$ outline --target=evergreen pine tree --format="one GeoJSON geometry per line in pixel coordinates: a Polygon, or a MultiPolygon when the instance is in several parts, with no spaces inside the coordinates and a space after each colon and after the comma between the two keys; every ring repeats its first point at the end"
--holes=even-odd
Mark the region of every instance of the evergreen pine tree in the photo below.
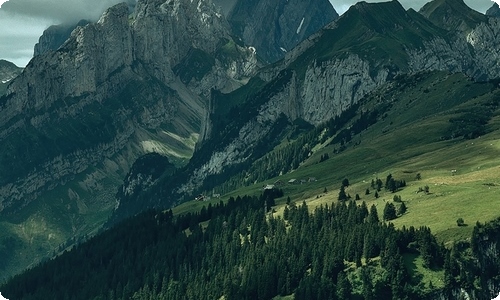
{"type": "Polygon", "coordinates": [[[370,211],[368,219],[370,223],[379,223],[379,219],[377,210],[375,205],[373,205],[370,207],[370,211]]]}
{"type": "Polygon", "coordinates": [[[402,215],[405,214],[406,210],[407,212],[407,208],[404,202],[401,202],[401,206],[400,204],[398,211],[398,215],[402,215]]]}
{"type": "Polygon", "coordinates": [[[344,185],[342,185],[339,192],[338,200],[341,201],[346,201],[348,198],[347,194],[345,193],[345,189],[344,185]]]}
{"type": "Polygon", "coordinates": [[[339,300],[350,299],[352,298],[352,286],[344,271],[341,271],[338,275],[337,281],[336,292],[337,297],[339,300]]]}
{"type": "Polygon", "coordinates": [[[396,218],[397,217],[396,212],[396,210],[394,204],[390,202],[387,202],[384,209],[383,215],[383,219],[386,221],[392,220],[396,218]]]}

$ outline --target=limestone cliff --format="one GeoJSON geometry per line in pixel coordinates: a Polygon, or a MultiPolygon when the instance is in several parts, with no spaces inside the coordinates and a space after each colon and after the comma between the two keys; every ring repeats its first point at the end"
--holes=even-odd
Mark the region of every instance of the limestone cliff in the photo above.
{"type": "MultiPolygon", "coordinates": [[[[0,98],[0,214],[14,215],[31,205],[45,207],[50,211],[69,210],[58,219],[50,220],[48,231],[30,238],[45,241],[48,233],[52,239],[63,241],[68,237],[81,235],[96,228],[94,214],[102,223],[115,203],[115,193],[134,161],[145,153],[156,152],[168,157],[176,166],[184,165],[190,158],[200,137],[208,134],[210,128],[207,124],[208,98],[211,89],[230,91],[242,85],[258,66],[254,51],[238,45],[232,40],[227,22],[215,9],[211,1],[153,0],[139,0],[132,15],[126,2],[109,8],[98,21],[74,29],[68,39],[55,51],[50,50],[33,58],[22,73],[9,86],[5,95],[0,98]],[[210,63],[199,69],[200,58],[209,58],[210,63]],[[195,57],[188,57],[190,53],[196,53],[195,57]]],[[[41,251],[51,252],[50,243],[46,242],[41,251]]],[[[34,212],[44,222],[48,222],[44,213],[34,212]]],[[[37,217],[27,214],[30,221],[37,217]]]]}

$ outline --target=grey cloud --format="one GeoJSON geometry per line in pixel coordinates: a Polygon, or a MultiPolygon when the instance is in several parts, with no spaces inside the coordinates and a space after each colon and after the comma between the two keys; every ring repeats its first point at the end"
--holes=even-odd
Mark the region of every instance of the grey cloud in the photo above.
{"type": "Polygon", "coordinates": [[[107,8],[121,2],[135,3],[137,0],[9,0],[1,5],[0,10],[0,59],[5,59],[14,63],[19,66],[25,66],[33,56],[33,48],[38,39],[45,29],[51,25],[65,23],[75,23],[82,19],[94,21],[98,19],[107,8]]]}
{"type": "MultiPolygon", "coordinates": [[[[15,63],[20,66],[25,66],[32,57],[34,44],[37,42],[39,37],[47,27],[54,24],[67,23],[75,23],[82,19],[97,20],[104,10],[109,7],[125,0],[10,0],[2,4],[0,11],[0,59],[6,59],[15,63]]],[[[469,6],[483,13],[494,3],[489,0],[464,0],[469,6]]],[[[349,7],[357,2],[356,0],[330,0],[336,10],[340,14],[346,11],[349,7]]],[[[400,0],[405,8],[413,8],[417,10],[421,8],[428,0],[400,0]]],[[[126,2],[133,3],[136,0],[126,0],[126,2]]],[[[367,2],[380,2],[382,1],[367,0],[367,2]]],[[[220,0],[223,2],[227,0],[220,0]]]]}
{"type": "Polygon", "coordinates": [[[43,30],[51,24],[49,21],[32,18],[26,16],[9,14],[2,10],[0,10],[0,38],[0,59],[5,59],[14,63],[19,66],[25,66],[31,58],[33,54],[33,47],[43,30]]]}
{"type": "Polygon", "coordinates": [[[58,0],[11,0],[6,2],[2,5],[1,10],[7,13],[11,14],[27,16],[35,18],[46,19],[51,20],[55,23],[67,23],[76,22],[82,19],[97,20],[105,9],[113,5],[125,1],[121,0],[58,0]]]}

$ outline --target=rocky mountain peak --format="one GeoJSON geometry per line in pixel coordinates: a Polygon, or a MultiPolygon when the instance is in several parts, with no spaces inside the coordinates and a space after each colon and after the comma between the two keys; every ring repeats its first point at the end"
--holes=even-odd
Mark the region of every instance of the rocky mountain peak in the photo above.
{"type": "Polygon", "coordinates": [[[270,0],[237,0],[233,5],[231,10],[228,15],[228,19],[236,35],[242,38],[245,44],[255,47],[259,56],[268,62],[274,62],[284,57],[287,51],[289,51],[301,42],[327,24],[338,18],[338,15],[328,0],[303,1],[299,0],[280,1],[270,0]]]}
{"type": "Polygon", "coordinates": [[[463,0],[433,0],[422,7],[419,12],[435,24],[447,30],[455,30],[467,32],[474,28],[480,23],[486,21],[486,17],[480,13],[467,6],[463,0]]]}
{"type": "Polygon", "coordinates": [[[392,30],[398,26],[402,28],[406,27],[408,24],[401,24],[406,22],[409,18],[405,9],[398,1],[392,1],[380,3],[369,3],[362,1],[351,7],[346,13],[346,18],[351,18],[359,21],[363,23],[371,30],[383,33],[388,30],[392,30]]]}
{"type": "Polygon", "coordinates": [[[40,37],[38,43],[34,47],[34,57],[48,52],[57,50],[70,36],[72,31],[79,26],[84,26],[91,22],[86,20],[85,20],[81,20],[75,24],[67,24],[53,25],[46,29],[40,37]]]}

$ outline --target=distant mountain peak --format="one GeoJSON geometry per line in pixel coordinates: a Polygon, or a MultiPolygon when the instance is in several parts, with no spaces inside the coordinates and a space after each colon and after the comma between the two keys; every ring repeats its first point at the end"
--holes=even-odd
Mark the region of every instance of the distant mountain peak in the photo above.
{"type": "Polygon", "coordinates": [[[237,36],[241,37],[245,44],[255,47],[259,56],[267,62],[274,62],[283,58],[285,54],[301,42],[319,30],[326,25],[338,18],[338,14],[328,0],[303,1],[299,0],[278,1],[274,0],[216,0],[221,4],[231,5],[231,9],[227,16],[229,22],[234,32],[237,36]]]}
{"type": "Polygon", "coordinates": [[[445,29],[449,30],[468,31],[474,28],[478,24],[485,21],[486,17],[482,14],[468,7],[463,0],[434,0],[423,6],[419,12],[424,16],[437,25],[445,29]]]}
{"type": "Polygon", "coordinates": [[[90,23],[90,21],[85,20],[81,20],[75,24],[65,24],[53,25],[47,28],[40,37],[38,43],[34,47],[34,57],[48,52],[57,50],[70,36],[72,31],[79,26],[84,26],[90,23]]]}
{"type": "Polygon", "coordinates": [[[22,72],[22,68],[21,68],[17,66],[13,63],[6,60],[1,60],[0,58],[0,83],[4,84],[10,81],[17,76],[22,72]]]}

